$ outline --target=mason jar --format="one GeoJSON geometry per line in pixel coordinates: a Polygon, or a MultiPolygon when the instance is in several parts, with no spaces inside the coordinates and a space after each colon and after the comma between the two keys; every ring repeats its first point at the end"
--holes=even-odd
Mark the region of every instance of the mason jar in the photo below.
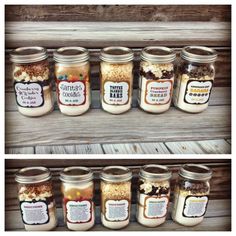
{"type": "Polygon", "coordinates": [[[181,59],[179,63],[176,82],[175,85],[173,100],[176,107],[184,111],[192,113],[196,113],[201,112],[207,109],[213,85],[215,74],[215,69],[214,62],[216,61],[217,55],[215,50],[207,47],[197,46],[188,46],[183,48],[180,55],[181,59]]]}
{"type": "Polygon", "coordinates": [[[104,226],[111,229],[120,229],[125,227],[129,224],[131,211],[131,181],[132,175],[131,171],[127,168],[122,166],[106,166],[102,171],[100,175],[101,181],[100,189],[101,193],[101,221],[104,226]]]}
{"type": "Polygon", "coordinates": [[[57,225],[56,208],[52,184],[51,174],[48,168],[42,167],[27,167],[19,170],[15,175],[15,179],[18,183],[18,197],[20,205],[20,209],[22,220],[27,231],[46,231],[54,229],[57,225]]]}
{"type": "Polygon", "coordinates": [[[143,49],[141,53],[140,71],[139,80],[139,89],[138,100],[140,108],[147,112],[154,113],[161,113],[167,111],[170,107],[172,98],[174,79],[174,61],[176,57],[175,53],[172,49],[165,47],[155,46],[151,46],[143,49]]]}
{"type": "Polygon", "coordinates": [[[93,174],[90,168],[84,167],[80,167],[76,166],[74,167],[68,167],[63,170],[60,174],[60,178],[62,182],[61,189],[63,196],[63,206],[64,216],[65,222],[69,230],[82,231],[88,230],[94,226],[95,222],[95,212],[94,195],[94,191],[93,174]]]}
{"type": "Polygon", "coordinates": [[[155,227],[164,223],[166,219],[166,217],[168,210],[170,195],[170,185],[171,171],[165,166],[153,164],[143,166],[140,170],[137,193],[137,208],[136,217],[138,222],[143,225],[149,227],[155,227]]]}
{"type": "Polygon", "coordinates": [[[66,115],[71,116],[75,116],[80,115],[84,113],[89,110],[91,102],[90,79],[90,72],[89,53],[87,49],[80,47],[63,47],[58,49],[54,52],[55,68],[56,86],[58,106],[61,112],[66,115]]]}
{"type": "Polygon", "coordinates": [[[209,181],[212,176],[212,171],[207,167],[203,165],[193,164],[186,164],[180,168],[179,175],[175,188],[174,193],[174,199],[172,213],[172,219],[176,222],[182,225],[187,226],[193,226],[198,224],[202,222],[207,209],[210,191],[210,185],[209,181]]]}
{"type": "Polygon", "coordinates": [[[14,50],[10,53],[10,59],[13,64],[13,70],[12,74],[14,83],[13,84],[18,111],[22,114],[26,116],[35,117],[45,115],[53,110],[53,104],[52,89],[51,80],[49,74],[49,63],[47,59],[48,57],[46,49],[42,47],[21,47],[14,50]]]}
{"type": "Polygon", "coordinates": [[[133,80],[133,61],[134,56],[132,50],[128,48],[124,47],[108,47],[103,49],[102,49],[100,57],[101,61],[100,66],[100,91],[101,103],[103,110],[113,114],[120,114],[125,112],[131,109],[132,100],[133,80]]]}

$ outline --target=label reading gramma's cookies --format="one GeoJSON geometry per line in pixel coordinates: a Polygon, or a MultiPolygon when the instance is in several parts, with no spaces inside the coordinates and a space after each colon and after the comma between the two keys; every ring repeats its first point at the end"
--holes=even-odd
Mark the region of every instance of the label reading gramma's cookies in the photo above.
{"type": "Polygon", "coordinates": [[[124,221],[128,219],[129,215],[129,202],[126,200],[107,200],[105,204],[105,216],[108,221],[124,221]]]}

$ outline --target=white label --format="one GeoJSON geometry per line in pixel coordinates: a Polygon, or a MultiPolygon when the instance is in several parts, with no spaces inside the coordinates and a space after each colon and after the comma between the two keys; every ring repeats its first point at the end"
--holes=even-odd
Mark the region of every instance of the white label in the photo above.
{"type": "Polygon", "coordinates": [[[22,214],[23,221],[24,223],[29,225],[40,224],[44,224],[48,223],[49,219],[48,211],[48,207],[46,203],[42,201],[37,201],[39,202],[22,202],[20,206],[22,214]]]}
{"type": "Polygon", "coordinates": [[[129,97],[129,84],[126,82],[113,82],[109,81],[104,83],[104,102],[111,105],[123,105],[128,103],[129,97]]]}
{"type": "Polygon", "coordinates": [[[147,197],[145,200],[144,212],[144,216],[148,218],[159,218],[163,217],[167,214],[167,210],[168,202],[169,201],[167,197],[147,197]]]}
{"type": "Polygon", "coordinates": [[[190,196],[185,199],[185,203],[183,211],[183,216],[188,217],[200,217],[204,215],[206,211],[208,201],[208,197],[206,196],[199,196],[201,197],[195,196],[190,196]]]}
{"type": "Polygon", "coordinates": [[[123,221],[127,219],[128,219],[129,213],[129,202],[126,200],[107,200],[105,204],[105,216],[108,221],[123,221]]]}
{"type": "Polygon", "coordinates": [[[44,104],[43,93],[43,87],[38,83],[15,83],[14,87],[15,87],[16,100],[18,105],[22,107],[25,107],[34,108],[42,106],[44,104]]]}
{"type": "Polygon", "coordinates": [[[67,220],[72,223],[84,223],[90,221],[91,217],[91,209],[92,207],[90,202],[85,200],[83,201],[68,201],[66,204],[67,216],[67,220]]]}
{"type": "Polygon", "coordinates": [[[146,89],[146,96],[145,98],[147,103],[152,105],[159,104],[161,105],[166,104],[170,101],[172,88],[172,83],[169,79],[169,81],[163,81],[163,83],[160,79],[159,81],[153,81],[147,82],[146,89]]]}
{"type": "Polygon", "coordinates": [[[213,84],[213,81],[209,80],[210,81],[197,81],[189,80],[186,87],[185,97],[184,99],[186,103],[193,104],[205,104],[208,102],[213,84]]]}
{"type": "Polygon", "coordinates": [[[86,98],[85,95],[86,90],[85,89],[85,85],[84,83],[80,81],[74,82],[63,81],[58,83],[59,97],[59,102],[63,105],[73,106],[74,105],[80,105],[84,103],[86,98]]]}

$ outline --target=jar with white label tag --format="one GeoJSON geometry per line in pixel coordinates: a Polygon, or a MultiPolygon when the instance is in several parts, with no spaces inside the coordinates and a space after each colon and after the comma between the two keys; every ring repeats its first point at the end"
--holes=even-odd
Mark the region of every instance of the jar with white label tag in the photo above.
{"type": "Polygon", "coordinates": [[[71,116],[77,116],[82,114],[89,110],[91,102],[90,79],[90,72],[89,53],[87,49],[80,47],[63,47],[58,49],[54,52],[55,68],[56,86],[58,106],[61,112],[66,115],[71,116]]]}
{"type": "Polygon", "coordinates": [[[60,174],[60,178],[62,182],[61,188],[63,196],[63,206],[64,216],[65,222],[68,228],[68,229],[76,231],[83,231],[91,229],[95,223],[95,205],[93,200],[94,196],[94,191],[93,174],[90,168],[84,167],[78,167],[68,167],[63,170],[60,174]]]}
{"type": "Polygon", "coordinates": [[[176,222],[182,225],[187,226],[193,226],[198,224],[202,222],[204,218],[207,208],[209,197],[210,189],[210,185],[209,181],[212,176],[212,171],[207,166],[195,164],[187,164],[182,166],[179,172],[179,177],[176,184],[174,192],[174,199],[172,213],[172,219],[176,222]]]}
{"type": "Polygon", "coordinates": [[[180,55],[181,56],[181,60],[178,67],[177,74],[177,78],[174,87],[174,93],[173,97],[174,105],[178,108],[184,111],[192,113],[198,113],[203,111],[207,109],[213,85],[215,74],[215,69],[214,62],[216,61],[217,55],[216,51],[210,48],[199,46],[188,46],[183,48],[180,55]]]}
{"type": "Polygon", "coordinates": [[[44,167],[27,167],[19,170],[16,174],[15,180],[18,182],[18,197],[20,205],[20,210],[23,222],[26,230],[29,231],[46,231],[54,229],[57,225],[56,208],[56,204],[54,198],[53,188],[51,178],[50,170],[44,167]]]}
{"type": "Polygon", "coordinates": [[[171,171],[165,166],[153,164],[143,166],[141,169],[140,169],[137,194],[137,208],[136,217],[138,222],[143,225],[149,227],[155,227],[164,223],[165,222],[168,209],[170,194],[170,185],[171,171]]]}
{"type": "Polygon", "coordinates": [[[165,47],[154,46],[150,46],[143,49],[141,55],[140,69],[139,84],[139,89],[138,100],[140,108],[147,112],[154,113],[160,113],[164,112],[168,110],[171,104],[174,80],[174,62],[176,55],[172,49],[165,47]]]}
{"type": "Polygon", "coordinates": [[[125,227],[129,224],[131,211],[131,184],[132,172],[128,168],[120,166],[109,166],[102,169],[100,176],[101,180],[100,191],[101,189],[101,221],[104,226],[111,229],[120,229],[125,227]]]}
{"type": "Polygon", "coordinates": [[[133,63],[132,61],[134,56],[132,50],[128,48],[124,47],[109,47],[102,49],[100,57],[101,61],[100,68],[100,82],[101,102],[103,110],[113,114],[120,114],[125,112],[131,109],[132,100],[133,80],[133,63]]]}
{"type": "Polygon", "coordinates": [[[52,87],[49,72],[49,64],[47,59],[48,57],[46,49],[42,47],[23,47],[13,50],[10,54],[10,59],[13,63],[13,80],[14,82],[13,86],[14,88],[17,106],[20,113],[26,116],[35,117],[44,115],[52,111],[53,109],[52,87]]]}

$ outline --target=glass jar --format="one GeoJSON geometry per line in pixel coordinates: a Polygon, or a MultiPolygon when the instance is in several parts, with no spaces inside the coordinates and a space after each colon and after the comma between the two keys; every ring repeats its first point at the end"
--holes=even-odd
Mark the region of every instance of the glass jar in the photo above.
{"type": "Polygon", "coordinates": [[[172,217],[174,221],[185,226],[193,226],[198,224],[202,222],[207,209],[208,202],[210,190],[210,186],[209,181],[212,175],[212,171],[207,167],[202,165],[194,164],[187,164],[182,166],[179,172],[179,177],[176,184],[174,192],[174,200],[172,212],[172,217]]]}
{"type": "Polygon", "coordinates": [[[165,222],[168,209],[170,194],[170,183],[171,173],[169,169],[165,166],[153,164],[143,166],[140,170],[137,195],[137,208],[136,217],[138,222],[143,225],[149,227],[155,227],[165,222]]]}
{"type": "Polygon", "coordinates": [[[53,106],[52,89],[51,80],[49,74],[49,64],[47,58],[48,57],[46,49],[42,47],[22,47],[14,50],[10,53],[10,59],[13,63],[13,71],[14,89],[18,111],[22,114],[26,116],[35,117],[45,115],[53,110],[53,106]]]}
{"type": "Polygon", "coordinates": [[[54,229],[57,225],[56,208],[51,178],[50,170],[44,167],[27,167],[17,171],[15,179],[18,183],[18,196],[22,218],[26,231],[46,231],[54,229]]]}
{"type": "Polygon", "coordinates": [[[71,116],[75,116],[80,115],[86,112],[90,107],[91,102],[90,79],[90,72],[89,53],[87,49],[80,47],[63,47],[58,49],[54,52],[55,68],[56,86],[58,106],[60,110],[63,114],[71,116]]]}
{"type": "Polygon", "coordinates": [[[81,231],[88,230],[94,226],[95,222],[95,205],[93,200],[94,196],[94,190],[93,175],[92,171],[88,168],[84,167],[66,167],[60,174],[60,178],[62,182],[61,188],[63,196],[63,207],[65,223],[67,224],[68,229],[72,230],[81,231]]]}
{"type": "Polygon", "coordinates": [[[139,82],[139,89],[138,100],[140,108],[147,112],[156,113],[160,113],[164,112],[168,110],[171,104],[174,80],[174,61],[176,57],[175,53],[172,49],[165,47],[151,46],[143,49],[141,53],[140,71],[139,82]]]}
{"type": "Polygon", "coordinates": [[[131,171],[127,168],[122,166],[108,166],[103,169],[100,175],[101,181],[100,189],[101,191],[101,221],[104,226],[111,229],[120,229],[125,227],[129,224],[131,211],[131,181],[132,175],[131,171]]]}
{"type": "Polygon", "coordinates": [[[216,61],[217,55],[216,51],[212,49],[206,47],[198,46],[188,46],[183,48],[181,52],[181,59],[179,63],[177,75],[177,80],[176,80],[173,100],[176,107],[184,111],[192,113],[196,113],[204,111],[208,106],[209,101],[215,75],[215,71],[214,62],[216,61]]]}
{"type": "Polygon", "coordinates": [[[102,108],[106,111],[113,114],[120,114],[125,112],[131,109],[132,99],[133,77],[133,63],[132,61],[134,56],[132,50],[128,48],[124,47],[108,47],[103,49],[102,48],[100,59],[102,60],[100,66],[100,74],[101,100],[102,108]]]}

